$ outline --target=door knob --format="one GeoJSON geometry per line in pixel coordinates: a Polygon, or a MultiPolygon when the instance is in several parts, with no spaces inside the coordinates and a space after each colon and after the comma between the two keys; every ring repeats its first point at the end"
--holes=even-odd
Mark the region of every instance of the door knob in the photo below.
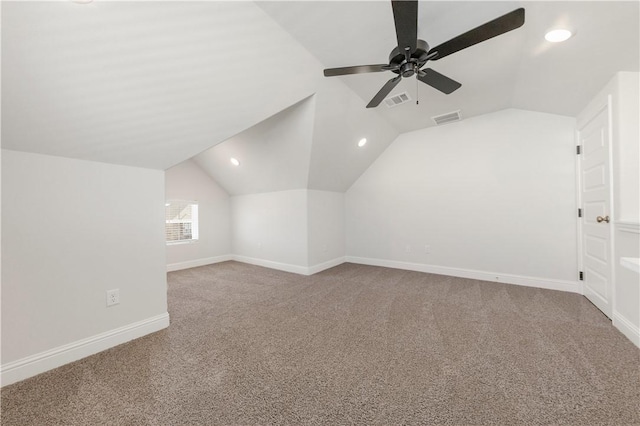
{"type": "Polygon", "coordinates": [[[598,223],[604,222],[609,223],[610,221],[610,220],[609,216],[601,217],[603,216],[597,216],[597,218],[596,219],[598,223]]]}

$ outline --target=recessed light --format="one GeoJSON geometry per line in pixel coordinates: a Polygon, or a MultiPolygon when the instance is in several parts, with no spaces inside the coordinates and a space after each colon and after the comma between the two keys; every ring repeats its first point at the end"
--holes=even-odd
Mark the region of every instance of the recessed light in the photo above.
{"type": "Polygon", "coordinates": [[[358,147],[362,147],[367,143],[367,139],[365,138],[361,138],[363,139],[360,139],[358,143],[358,147]]]}
{"type": "Polygon", "coordinates": [[[235,166],[239,166],[240,164],[239,160],[233,157],[231,157],[230,160],[231,164],[233,164],[235,166]]]}
{"type": "Polygon", "coordinates": [[[547,41],[556,43],[557,42],[561,42],[566,40],[569,39],[572,35],[571,31],[564,29],[555,29],[557,30],[548,31],[550,32],[546,33],[545,38],[547,41]]]}

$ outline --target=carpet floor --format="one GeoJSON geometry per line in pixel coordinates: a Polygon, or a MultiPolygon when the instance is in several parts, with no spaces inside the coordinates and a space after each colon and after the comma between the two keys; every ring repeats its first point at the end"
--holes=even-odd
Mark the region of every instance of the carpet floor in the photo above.
{"type": "Polygon", "coordinates": [[[347,264],[307,277],[234,262],[224,263],[168,273],[169,328],[2,389],[2,425],[173,425],[352,424],[375,425],[414,424],[439,425],[640,425],[640,351],[612,326],[610,321],[582,296],[562,292],[361,265],[347,264]]]}

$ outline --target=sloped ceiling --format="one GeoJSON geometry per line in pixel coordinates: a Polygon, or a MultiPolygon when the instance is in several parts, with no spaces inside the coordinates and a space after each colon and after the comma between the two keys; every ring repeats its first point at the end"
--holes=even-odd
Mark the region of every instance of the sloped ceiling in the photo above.
{"type": "Polygon", "coordinates": [[[2,148],[159,169],[166,169],[248,128],[314,93],[322,77],[320,64],[308,52],[252,2],[111,2],[97,0],[89,4],[79,4],[68,1],[38,2],[2,2],[2,148]],[[295,76],[282,68],[295,57],[295,76]]]}
{"type": "MultiPolygon", "coordinates": [[[[430,64],[434,69],[463,83],[462,88],[447,96],[411,79],[402,82],[392,94],[406,90],[415,101],[390,109],[365,110],[364,106],[390,76],[389,72],[324,79],[322,68],[385,62],[396,43],[390,1],[182,2],[132,2],[97,0],[87,5],[66,1],[2,2],[2,148],[165,170],[224,141],[238,145],[236,136],[271,117],[288,123],[286,108],[303,108],[304,127],[313,126],[299,142],[305,146],[293,155],[307,167],[306,188],[343,190],[356,179],[397,134],[434,125],[431,116],[460,109],[464,118],[511,107],[574,116],[617,71],[639,71],[639,10],[637,1],[505,2],[419,2],[419,36],[433,46],[520,6],[526,8],[526,21],[523,27],[430,64]],[[576,34],[565,43],[552,45],[543,40],[545,31],[564,25],[576,34]],[[371,139],[365,150],[353,149],[360,136],[371,139]]],[[[281,188],[282,175],[274,174],[270,188],[281,188]]],[[[242,146],[262,152],[259,144],[245,140],[242,146]]],[[[297,169],[294,181],[297,186],[304,173],[297,169]]],[[[269,146],[279,149],[274,139],[269,146]]]]}
{"type": "Polygon", "coordinates": [[[341,192],[346,191],[364,171],[388,146],[398,135],[398,131],[386,123],[375,110],[362,108],[360,99],[339,80],[323,80],[319,86],[316,94],[194,157],[195,162],[231,195],[281,191],[305,188],[341,192]],[[358,148],[358,141],[364,137],[368,144],[358,148]],[[229,162],[232,157],[241,161],[238,167],[229,162]]]}
{"type": "Polygon", "coordinates": [[[310,97],[294,105],[241,133],[207,150],[193,158],[196,163],[231,195],[238,195],[254,193],[279,191],[306,188],[312,141],[312,133],[315,104],[314,98],[310,97]],[[235,166],[229,162],[232,157],[240,161],[240,166],[235,166]]]}
{"type": "Polygon", "coordinates": [[[314,124],[312,149],[309,170],[308,188],[312,189],[345,192],[357,179],[392,142],[399,135],[398,130],[391,126],[381,115],[378,109],[364,109],[361,99],[338,79],[325,79],[321,84],[316,95],[316,111],[314,124]],[[367,139],[366,145],[358,148],[358,142],[363,138],[367,139]]]}
{"type": "MultiPolygon", "coordinates": [[[[460,109],[464,118],[507,108],[517,108],[573,116],[619,71],[638,71],[640,59],[639,1],[528,1],[524,2],[504,1],[487,2],[483,1],[421,1],[419,5],[418,36],[434,46],[519,7],[525,7],[525,24],[520,28],[437,61],[430,62],[426,65],[462,83],[462,87],[451,95],[445,95],[423,84],[418,84],[415,78],[404,79],[390,95],[406,91],[414,100],[419,97],[419,106],[413,102],[390,109],[378,107],[382,116],[402,132],[433,126],[432,116],[460,109]],[[563,26],[573,31],[575,36],[563,43],[552,44],[543,40],[546,31],[563,26]]],[[[260,2],[259,6],[288,31],[327,68],[355,65],[387,63],[389,52],[397,45],[390,1],[317,2],[260,2]]],[[[361,97],[364,106],[393,74],[387,72],[338,77],[361,97]]]]}

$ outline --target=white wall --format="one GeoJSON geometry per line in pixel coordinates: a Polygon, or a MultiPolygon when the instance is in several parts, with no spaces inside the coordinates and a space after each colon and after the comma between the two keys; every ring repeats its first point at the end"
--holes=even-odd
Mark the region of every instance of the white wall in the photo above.
{"type": "Polygon", "coordinates": [[[390,266],[404,264],[416,269],[430,270],[422,265],[444,267],[441,271],[465,276],[469,271],[487,273],[478,275],[490,280],[494,275],[506,281],[579,291],[577,284],[574,118],[509,109],[443,126],[402,134],[352,186],[346,194],[346,243],[347,259],[359,261],[377,259],[390,266]]]}
{"type": "Polygon", "coordinates": [[[345,251],[344,228],[344,193],[336,192],[308,190],[308,235],[309,257],[308,264],[313,272],[314,268],[323,269],[330,264],[335,265],[344,262],[345,251]]]}
{"type": "Polygon", "coordinates": [[[344,193],[304,189],[235,196],[231,196],[232,248],[231,257],[235,260],[306,275],[316,273],[344,262],[344,193]]]}
{"type": "Polygon", "coordinates": [[[190,159],[169,169],[165,173],[165,195],[167,200],[181,200],[198,201],[199,215],[199,238],[196,242],[171,244],[166,246],[167,266],[169,270],[174,270],[203,265],[227,258],[231,250],[230,221],[230,204],[228,194],[195,163],[190,159]]]}
{"type": "Polygon", "coordinates": [[[614,250],[614,272],[615,282],[613,323],[640,348],[640,274],[620,266],[620,258],[625,257],[640,258],[640,83],[640,72],[621,72],[613,79],[617,86],[614,92],[614,124],[616,131],[614,135],[614,199],[617,200],[616,207],[614,250]]]}
{"type": "Polygon", "coordinates": [[[307,190],[304,189],[235,196],[231,197],[232,253],[237,260],[269,267],[300,273],[306,273],[308,264],[307,207],[307,190]]]}
{"type": "Polygon", "coordinates": [[[624,224],[617,224],[615,228],[615,261],[614,267],[615,285],[613,311],[613,324],[640,348],[640,274],[621,265],[620,259],[624,257],[640,258],[640,225],[624,224]]]}
{"type": "Polygon", "coordinates": [[[615,86],[615,91],[613,109],[615,134],[614,139],[618,143],[614,145],[615,197],[617,201],[616,215],[619,220],[640,223],[640,102],[639,98],[640,90],[640,72],[619,72],[613,80],[615,86]]]}
{"type": "Polygon", "coordinates": [[[144,169],[20,152],[2,150],[2,255],[2,374],[3,384],[27,377],[168,325],[163,222],[164,188],[164,175],[162,171],[144,169]],[[115,288],[120,290],[120,304],[106,308],[106,291],[115,288]]]}

